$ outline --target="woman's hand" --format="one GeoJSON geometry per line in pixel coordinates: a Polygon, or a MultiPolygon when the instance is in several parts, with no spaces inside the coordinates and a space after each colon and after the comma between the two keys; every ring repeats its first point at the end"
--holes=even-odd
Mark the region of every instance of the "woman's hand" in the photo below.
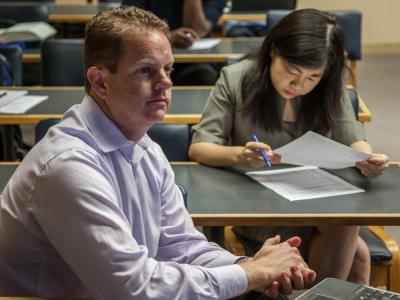
{"type": "Polygon", "coordinates": [[[262,150],[267,154],[271,161],[271,163],[280,163],[281,157],[280,155],[274,153],[269,145],[265,144],[266,143],[250,141],[244,146],[238,157],[237,162],[238,166],[254,168],[265,166],[266,163],[259,151],[262,150]]]}
{"type": "Polygon", "coordinates": [[[388,158],[389,157],[384,154],[373,154],[366,160],[364,160],[356,162],[356,166],[361,172],[363,174],[368,177],[376,177],[382,174],[387,167],[388,169],[388,158]]]}

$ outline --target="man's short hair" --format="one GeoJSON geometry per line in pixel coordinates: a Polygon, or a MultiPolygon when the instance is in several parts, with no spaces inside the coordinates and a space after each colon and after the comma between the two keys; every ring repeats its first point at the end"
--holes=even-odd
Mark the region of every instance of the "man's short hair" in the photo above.
{"type": "Polygon", "coordinates": [[[90,84],[86,77],[87,70],[93,66],[101,66],[107,68],[111,73],[117,70],[118,63],[125,53],[123,48],[125,39],[126,40],[134,34],[143,31],[158,31],[162,33],[170,40],[170,33],[169,28],[166,22],[160,19],[152,13],[135,7],[119,6],[97,14],[86,26],[85,35],[84,67],[85,73],[85,90],[90,92],[90,84]]]}

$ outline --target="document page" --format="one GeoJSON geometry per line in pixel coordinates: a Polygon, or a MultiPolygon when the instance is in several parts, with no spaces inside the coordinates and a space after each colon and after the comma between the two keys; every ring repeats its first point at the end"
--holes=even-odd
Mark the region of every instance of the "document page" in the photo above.
{"type": "Polygon", "coordinates": [[[282,162],[290,164],[301,165],[315,166],[328,169],[337,169],[349,167],[353,167],[358,160],[364,160],[368,159],[369,155],[365,153],[354,150],[349,147],[334,141],[311,131],[310,131],[299,138],[284,146],[274,150],[274,151],[282,156],[282,162]]]}
{"type": "Polygon", "coordinates": [[[194,44],[186,49],[191,50],[203,50],[210,49],[213,47],[214,47],[221,42],[221,39],[209,38],[204,38],[206,39],[201,39],[193,43],[194,44]]]}
{"type": "Polygon", "coordinates": [[[265,171],[256,171],[248,172],[245,174],[264,186],[274,191],[283,197],[291,201],[303,200],[349,194],[364,192],[364,190],[352,185],[338,177],[316,167],[308,166],[304,166],[298,167],[277,170],[265,171]]]}
{"type": "Polygon", "coordinates": [[[5,114],[24,114],[30,109],[40,103],[48,99],[48,96],[40,96],[26,95],[28,96],[23,96],[13,100],[13,101],[6,105],[2,107],[0,107],[0,113],[5,114]]]}
{"type": "Polygon", "coordinates": [[[27,94],[29,92],[25,90],[20,91],[8,90],[0,90],[0,108],[1,108],[9,104],[15,100],[16,99],[27,94]]]}

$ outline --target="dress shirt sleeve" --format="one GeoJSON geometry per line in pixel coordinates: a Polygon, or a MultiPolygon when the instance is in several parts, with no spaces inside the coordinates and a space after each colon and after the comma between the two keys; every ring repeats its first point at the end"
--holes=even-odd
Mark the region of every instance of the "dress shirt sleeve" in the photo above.
{"type": "Polygon", "coordinates": [[[157,257],[158,260],[168,261],[172,260],[181,263],[211,267],[215,267],[234,264],[238,257],[223,249],[218,245],[212,242],[208,242],[204,235],[196,229],[190,216],[184,205],[182,194],[175,184],[174,173],[166,160],[166,169],[163,183],[161,199],[162,203],[161,230],[159,246],[159,251],[157,257]]]}
{"type": "MultiPolygon", "coordinates": [[[[243,293],[248,283],[244,271],[238,264],[213,268],[170,261],[162,261],[150,258],[146,247],[138,244],[133,237],[129,223],[119,205],[115,191],[117,182],[110,175],[104,162],[94,153],[82,150],[72,150],[72,155],[63,154],[51,161],[42,172],[41,177],[35,183],[35,197],[32,201],[31,213],[41,227],[49,242],[61,256],[88,289],[90,296],[96,299],[116,299],[120,300],[145,299],[220,299],[232,297],[243,293]]],[[[181,247],[178,242],[174,247],[181,247]]]]}

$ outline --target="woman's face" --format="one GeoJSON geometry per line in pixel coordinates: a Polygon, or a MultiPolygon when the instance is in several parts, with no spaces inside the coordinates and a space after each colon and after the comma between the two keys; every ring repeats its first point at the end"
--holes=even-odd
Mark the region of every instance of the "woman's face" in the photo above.
{"type": "Polygon", "coordinates": [[[272,59],[270,69],[270,75],[273,86],[279,95],[285,99],[289,100],[299,96],[305,95],[312,91],[320,81],[325,71],[325,65],[315,68],[307,68],[300,66],[291,64],[280,56],[275,54],[271,54],[272,59]]]}

